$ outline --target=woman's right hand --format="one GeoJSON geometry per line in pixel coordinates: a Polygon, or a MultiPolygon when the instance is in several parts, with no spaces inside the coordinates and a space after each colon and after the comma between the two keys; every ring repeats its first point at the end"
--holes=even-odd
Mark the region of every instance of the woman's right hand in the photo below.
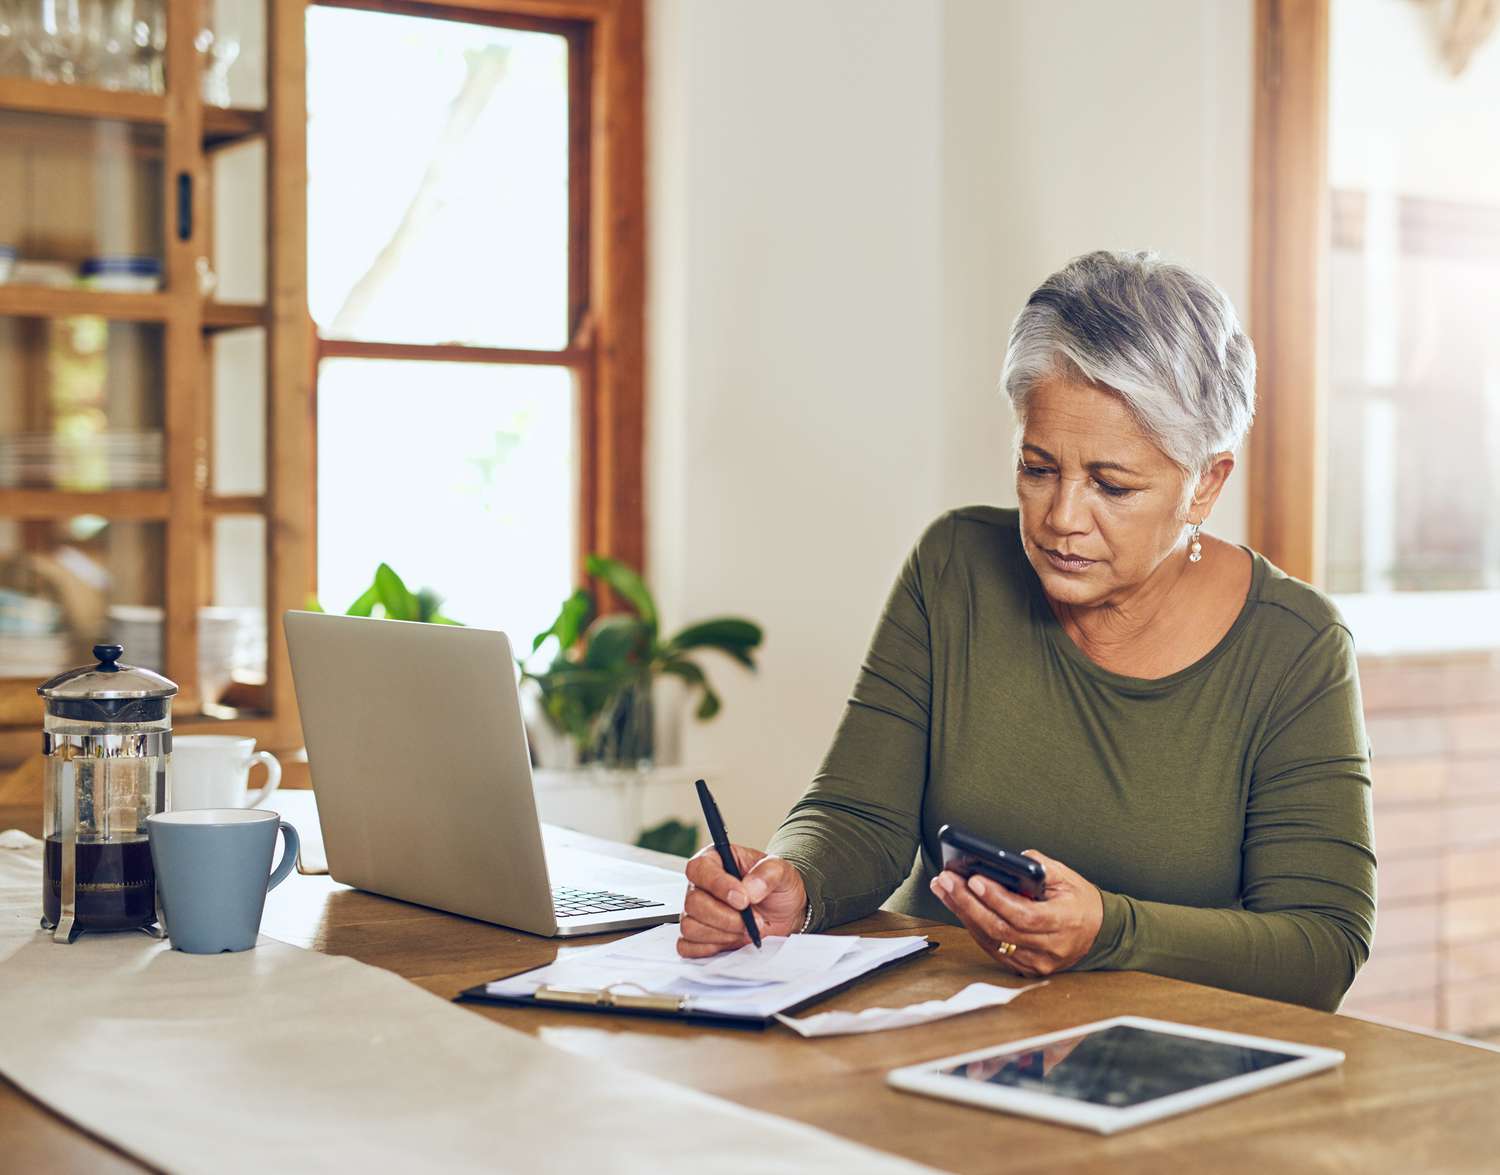
{"type": "Polygon", "coordinates": [[[751,907],[762,935],[784,936],[800,931],[806,918],[807,894],[799,871],[787,861],[744,846],[731,846],[743,880],[734,878],[724,868],[716,848],[709,846],[690,859],[685,870],[689,885],[684,904],[677,949],[681,957],[700,958],[741,947],[750,941],[740,911],[751,907]]]}

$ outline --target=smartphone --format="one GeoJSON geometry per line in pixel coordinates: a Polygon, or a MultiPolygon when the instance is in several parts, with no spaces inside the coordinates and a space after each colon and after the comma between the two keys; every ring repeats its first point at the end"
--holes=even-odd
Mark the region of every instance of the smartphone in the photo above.
{"type": "Polygon", "coordinates": [[[1045,893],[1046,878],[1043,866],[1032,858],[1006,850],[988,841],[945,824],[938,830],[943,869],[967,878],[976,872],[995,881],[1011,891],[1035,900],[1043,900],[1045,893]]]}

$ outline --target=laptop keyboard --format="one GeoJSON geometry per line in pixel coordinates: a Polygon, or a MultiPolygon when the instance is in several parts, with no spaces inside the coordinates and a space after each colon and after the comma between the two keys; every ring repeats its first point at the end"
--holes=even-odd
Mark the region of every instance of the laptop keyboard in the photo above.
{"type": "Polygon", "coordinates": [[[660,902],[608,891],[594,891],[558,886],[552,888],[552,897],[556,916],[560,918],[591,914],[604,914],[649,907],[662,906],[660,902]]]}

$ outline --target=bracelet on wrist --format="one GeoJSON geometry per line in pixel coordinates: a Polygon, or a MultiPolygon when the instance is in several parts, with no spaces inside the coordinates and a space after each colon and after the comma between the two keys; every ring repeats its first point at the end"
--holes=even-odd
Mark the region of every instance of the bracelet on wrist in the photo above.
{"type": "Polygon", "coordinates": [[[802,927],[797,933],[807,934],[812,921],[813,911],[810,900],[807,904],[806,913],[802,927]]]}

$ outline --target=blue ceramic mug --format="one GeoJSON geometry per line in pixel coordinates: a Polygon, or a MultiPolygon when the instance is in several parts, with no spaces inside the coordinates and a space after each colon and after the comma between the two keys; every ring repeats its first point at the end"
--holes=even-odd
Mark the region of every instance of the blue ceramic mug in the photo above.
{"type": "Polygon", "coordinates": [[[294,868],[300,844],[296,830],[273,811],[234,808],[169,811],[148,817],[147,824],[156,885],[166,931],[173,948],[189,953],[206,954],[250,949],[256,945],[266,894],[284,880],[294,868]],[[271,865],[278,828],[284,839],[283,858],[273,873],[271,865]]]}

